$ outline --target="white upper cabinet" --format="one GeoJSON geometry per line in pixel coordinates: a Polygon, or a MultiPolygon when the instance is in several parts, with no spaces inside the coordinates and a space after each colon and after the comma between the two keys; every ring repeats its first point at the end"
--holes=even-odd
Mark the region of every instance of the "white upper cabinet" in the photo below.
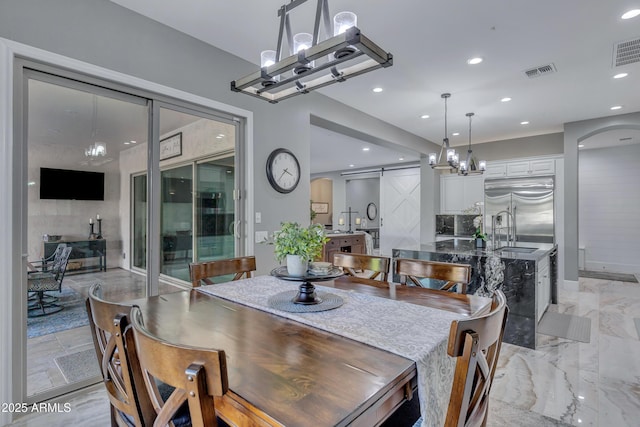
{"type": "Polygon", "coordinates": [[[515,177],[555,174],[555,159],[551,158],[547,159],[525,160],[492,163],[492,162],[488,163],[485,175],[488,178],[515,177]]]}
{"type": "Polygon", "coordinates": [[[440,185],[441,189],[440,196],[441,206],[440,213],[445,214],[462,214],[464,210],[474,205],[474,203],[483,201],[484,197],[484,179],[483,175],[473,176],[445,175],[441,176],[440,185]]]}
{"type": "Polygon", "coordinates": [[[484,174],[486,178],[499,178],[507,176],[507,163],[492,163],[487,163],[487,169],[484,174]]]}
{"type": "Polygon", "coordinates": [[[540,160],[534,160],[530,161],[530,173],[534,175],[538,175],[555,174],[555,159],[542,159],[540,160]]]}

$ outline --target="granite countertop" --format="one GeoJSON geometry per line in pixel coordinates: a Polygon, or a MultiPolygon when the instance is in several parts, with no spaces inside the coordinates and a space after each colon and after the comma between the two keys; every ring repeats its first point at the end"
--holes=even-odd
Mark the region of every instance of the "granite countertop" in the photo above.
{"type": "Polygon", "coordinates": [[[421,251],[436,253],[451,253],[468,255],[485,256],[497,255],[502,258],[537,261],[546,256],[557,246],[555,244],[545,243],[516,242],[512,249],[506,248],[495,252],[491,247],[491,242],[487,241],[487,248],[476,248],[474,240],[466,239],[450,239],[441,241],[423,244],[419,247],[421,251]]]}

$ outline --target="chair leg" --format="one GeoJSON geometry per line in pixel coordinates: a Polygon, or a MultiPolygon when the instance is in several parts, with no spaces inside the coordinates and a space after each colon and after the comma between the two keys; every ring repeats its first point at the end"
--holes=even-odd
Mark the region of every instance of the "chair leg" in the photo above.
{"type": "Polygon", "coordinates": [[[45,300],[45,296],[44,291],[35,291],[36,297],[36,302],[31,302],[28,306],[28,317],[38,317],[47,315],[55,313],[60,311],[64,308],[61,305],[45,300]]]}

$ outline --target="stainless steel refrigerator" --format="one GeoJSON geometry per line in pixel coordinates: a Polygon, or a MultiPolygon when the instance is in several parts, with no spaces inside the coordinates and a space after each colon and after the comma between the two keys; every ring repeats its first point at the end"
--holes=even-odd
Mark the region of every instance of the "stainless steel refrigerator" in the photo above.
{"type": "Polygon", "coordinates": [[[528,242],[555,243],[554,234],[554,176],[541,176],[537,177],[485,179],[484,213],[485,217],[484,221],[486,234],[491,238],[493,231],[493,224],[492,217],[495,217],[496,229],[502,234],[503,242],[507,232],[514,236],[516,242],[528,242]]]}

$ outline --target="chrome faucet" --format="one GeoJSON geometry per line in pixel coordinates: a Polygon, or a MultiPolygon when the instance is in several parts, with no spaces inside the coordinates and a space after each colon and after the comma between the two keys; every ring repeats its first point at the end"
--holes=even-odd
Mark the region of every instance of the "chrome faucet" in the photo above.
{"type": "Polygon", "coordinates": [[[497,228],[498,223],[502,224],[502,214],[506,215],[506,246],[511,246],[516,240],[516,231],[515,206],[513,213],[508,210],[503,210],[492,216],[492,248],[498,248],[502,240],[501,237],[504,227],[497,228]],[[496,236],[498,240],[498,247],[496,244],[496,236]]]}

